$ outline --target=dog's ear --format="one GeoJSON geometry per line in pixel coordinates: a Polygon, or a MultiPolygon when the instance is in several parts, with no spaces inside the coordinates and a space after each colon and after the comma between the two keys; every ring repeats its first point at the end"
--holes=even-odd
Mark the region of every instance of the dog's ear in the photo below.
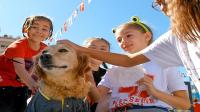
{"type": "Polygon", "coordinates": [[[39,65],[39,57],[41,56],[37,56],[36,58],[35,65],[35,73],[36,75],[39,79],[45,77],[46,76],[45,73],[39,65]]]}
{"type": "Polygon", "coordinates": [[[84,74],[85,74],[91,70],[91,68],[89,66],[89,57],[87,55],[81,54],[77,54],[78,61],[77,74],[80,75],[84,76],[84,74]]]}

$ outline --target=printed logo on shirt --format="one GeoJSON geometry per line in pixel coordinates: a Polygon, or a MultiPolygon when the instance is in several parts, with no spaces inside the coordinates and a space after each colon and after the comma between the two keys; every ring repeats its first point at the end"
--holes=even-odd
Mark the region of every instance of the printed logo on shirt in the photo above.
{"type": "Polygon", "coordinates": [[[148,97],[144,98],[137,96],[131,96],[126,98],[120,99],[122,98],[116,99],[112,99],[110,103],[111,103],[111,109],[118,108],[118,107],[122,107],[132,105],[139,105],[143,106],[145,103],[145,105],[149,105],[155,103],[156,102],[155,99],[151,98],[153,97],[148,97]]]}
{"type": "MultiPolygon", "coordinates": [[[[140,106],[146,105],[144,106],[153,105],[151,104],[156,103],[157,100],[155,99],[150,95],[148,93],[146,90],[145,86],[141,85],[143,86],[138,86],[136,83],[135,85],[127,87],[113,87],[112,92],[110,104],[110,108],[113,109],[126,106],[135,105],[142,105],[140,106]]],[[[153,79],[155,78],[151,75],[147,74],[145,74],[149,77],[153,79]]]]}
{"type": "MultiPolygon", "coordinates": [[[[122,87],[118,88],[118,93],[113,93],[111,94],[115,94],[111,96],[110,107],[112,109],[126,106],[133,105],[141,105],[141,106],[145,105],[147,105],[145,106],[150,105],[156,102],[156,98],[155,100],[151,95],[148,94],[146,90],[145,91],[143,86],[139,87],[138,86],[134,86],[130,87],[122,87]]],[[[116,88],[115,88],[113,92],[115,92],[116,88]]]]}

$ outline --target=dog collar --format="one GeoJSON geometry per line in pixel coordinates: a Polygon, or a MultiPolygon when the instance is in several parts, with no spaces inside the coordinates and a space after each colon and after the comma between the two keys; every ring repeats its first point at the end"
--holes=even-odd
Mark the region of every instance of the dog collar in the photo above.
{"type": "MultiPolygon", "coordinates": [[[[48,101],[52,99],[47,96],[39,89],[40,94],[46,99],[47,99],[48,101]]],[[[63,112],[64,108],[64,99],[62,99],[61,103],[62,101],[62,112],[63,112]]]]}
{"type": "Polygon", "coordinates": [[[48,100],[49,100],[51,99],[47,96],[39,89],[39,91],[44,98],[48,100]]]}

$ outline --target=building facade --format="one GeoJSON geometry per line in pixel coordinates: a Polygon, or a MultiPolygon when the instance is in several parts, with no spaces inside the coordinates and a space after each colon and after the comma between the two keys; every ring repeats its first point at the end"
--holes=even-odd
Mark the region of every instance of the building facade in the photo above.
{"type": "Polygon", "coordinates": [[[11,36],[5,35],[1,36],[0,37],[0,53],[3,53],[6,48],[13,42],[18,39],[19,39],[19,37],[15,38],[11,36]]]}

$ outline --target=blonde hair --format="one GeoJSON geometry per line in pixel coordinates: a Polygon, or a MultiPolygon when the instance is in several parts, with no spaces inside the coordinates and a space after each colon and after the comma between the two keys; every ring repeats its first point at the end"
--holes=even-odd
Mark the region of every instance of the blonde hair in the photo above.
{"type": "Polygon", "coordinates": [[[169,3],[168,10],[172,12],[171,19],[171,28],[173,33],[177,35],[177,36],[185,41],[194,42],[198,41],[200,38],[200,0],[173,0],[169,3]]]}

